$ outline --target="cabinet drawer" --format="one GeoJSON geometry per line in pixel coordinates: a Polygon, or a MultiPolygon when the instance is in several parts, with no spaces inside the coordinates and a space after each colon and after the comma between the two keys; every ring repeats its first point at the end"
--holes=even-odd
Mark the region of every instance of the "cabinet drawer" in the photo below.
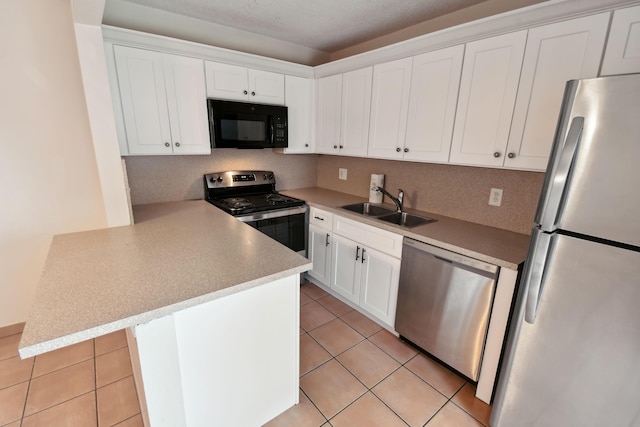
{"type": "Polygon", "coordinates": [[[331,231],[332,227],[333,215],[330,213],[320,209],[314,207],[310,207],[309,216],[309,223],[326,230],[331,231]]]}
{"type": "Polygon", "coordinates": [[[391,232],[374,227],[355,221],[338,216],[333,216],[333,232],[342,236],[348,238],[379,251],[388,254],[397,258],[401,258],[403,237],[402,236],[391,232]]]}

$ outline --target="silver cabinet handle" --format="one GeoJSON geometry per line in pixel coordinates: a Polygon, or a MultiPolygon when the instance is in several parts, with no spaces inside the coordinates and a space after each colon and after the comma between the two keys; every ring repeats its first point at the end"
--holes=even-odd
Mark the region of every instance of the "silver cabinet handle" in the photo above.
{"type": "Polygon", "coordinates": [[[496,153],[495,151],[493,155],[495,158],[499,158],[501,155],[501,153],[496,151],[496,153]]]}
{"type": "Polygon", "coordinates": [[[339,147],[336,145],[334,145],[333,148],[336,149],[339,147]]]}
{"type": "Polygon", "coordinates": [[[408,148],[404,148],[404,152],[407,153],[409,152],[409,149],[408,148]]]}
{"type": "Polygon", "coordinates": [[[401,152],[401,151],[400,147],[397,147],[396,150],[396,152],[401,152]]]}
{"type": "Polygon", "coordinates": [[[533,324],[536,318],[544,288],[546,263],[550,252],[552,251],[553,235],[542,232],[539,228],[534,228],[532,234],[527,263],[523,272],[523,283],[520,285],[528,289],[525,310],[525,320],[529,323],[533,324]]]}
{"type": "Polygon", "coordinates": [[[508,153],[507,157],[510,159],[512,159],[516,157],[515,153],[511,152],[512,153],[508,153]]]}
{"type": "Polygon", "coordinates": [[[340,145],[339,148],[342,149],[343,149],[343,145],[340,145]]]}
{"type": "Polygon", "coordinates": [[[252,91],[251,94],[253,96],[257,95],[256,94],[255,91],[252,91]]]}
{"type": "Polygon", "coordinates": [[[165,147],[170,147],[170,143],[169,142],[165,142],[164,146],[165,144],[165,147]]]}
{"type": "Polygon", "coordinates": [[[178,142],[176,142],[175,145],[176,147],[180,147],[180,143],[178,142]]]}
{"type": "Polygon", "coordinates": [[[247,95],[249,93],[247,92],[249,91],[245,90],[244,89],[243,94],[247,95]]]}
{"type": "Polygon", "coordinates": [[[356,251],[356,256],[355,260],[357,261],[360,257],[360,249],[361,249],[358,245],[356,251]]]}
{"type": "Polygon", "coordinates": [[[327,233],[326,234],[325,246],[329,246],[330,242],[330,235],[331,234],[327,233]]]}
{"type": "Polygon", "coordinates": [[[579,144],[584,126],[584,117],[575,117],[572,121],[556,168],[549,181],[549,192],[545,202],[540,209],[540,223],[542,230],[551,231],[557,222],[560,213],[562,201],[566,186],[570,177],[571,169],[579,144]]]}
{"type": "Polygon", "coordinates": [[[361,264],[362,263],[366,262],[365,261],[365,252],[366,252],[365,248],[362,248],[361,264]]]}

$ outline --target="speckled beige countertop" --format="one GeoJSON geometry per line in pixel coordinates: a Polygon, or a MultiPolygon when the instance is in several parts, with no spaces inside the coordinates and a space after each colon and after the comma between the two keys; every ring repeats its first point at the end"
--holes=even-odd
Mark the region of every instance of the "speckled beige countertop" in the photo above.
{"type": "MultiPolygon", "coordinates": [[[[309,206],[313,206],[337,214],[430,244],[503,267],[516,270],[520,264],[524,262],[527,254],[530,236],[509,231],[477,224],[427,212],[410,209],[405,211],[433,218],[437,221],[421,226],[410,228],[403,227],[391,224],[365,216],[340,208],[340,206],[369,201],[364,198],[321,188],[309,188],[281,191],[287,195],[305,200],[309,206]]],[[[395,209],[393,205],[388,206],[395,209]]]]}
{"type": "Polygon", "coordinates": [[[26,323],[19,350],[21,357],[29,357],[155,319],[189,307],[311,269],[310,261],[204,201],[185,201],[134,206],[135,225],[54,236],[32,307],[26,323]]]}

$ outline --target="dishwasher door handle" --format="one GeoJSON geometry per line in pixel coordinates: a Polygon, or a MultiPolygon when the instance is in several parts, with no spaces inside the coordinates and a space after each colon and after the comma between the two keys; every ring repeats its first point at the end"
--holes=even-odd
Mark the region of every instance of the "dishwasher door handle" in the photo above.
{"type": "Polygon", "coordinates": [[[433,255],[436,259],[441,260],[441,261],[453,264],[453,261],[449,259],[444,258],[436,255],[433,255]]]}

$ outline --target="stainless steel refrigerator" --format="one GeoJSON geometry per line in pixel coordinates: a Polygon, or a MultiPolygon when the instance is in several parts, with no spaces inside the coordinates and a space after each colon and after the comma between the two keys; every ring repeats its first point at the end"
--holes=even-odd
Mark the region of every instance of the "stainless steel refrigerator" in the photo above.
{"type": "Polygon", "coordinates": [[[530,247],[514,309],[491,415],[491,427],[556,426],[640,426],[640,74],[568,81],[549,165],[537,212],[530,247]]]}

